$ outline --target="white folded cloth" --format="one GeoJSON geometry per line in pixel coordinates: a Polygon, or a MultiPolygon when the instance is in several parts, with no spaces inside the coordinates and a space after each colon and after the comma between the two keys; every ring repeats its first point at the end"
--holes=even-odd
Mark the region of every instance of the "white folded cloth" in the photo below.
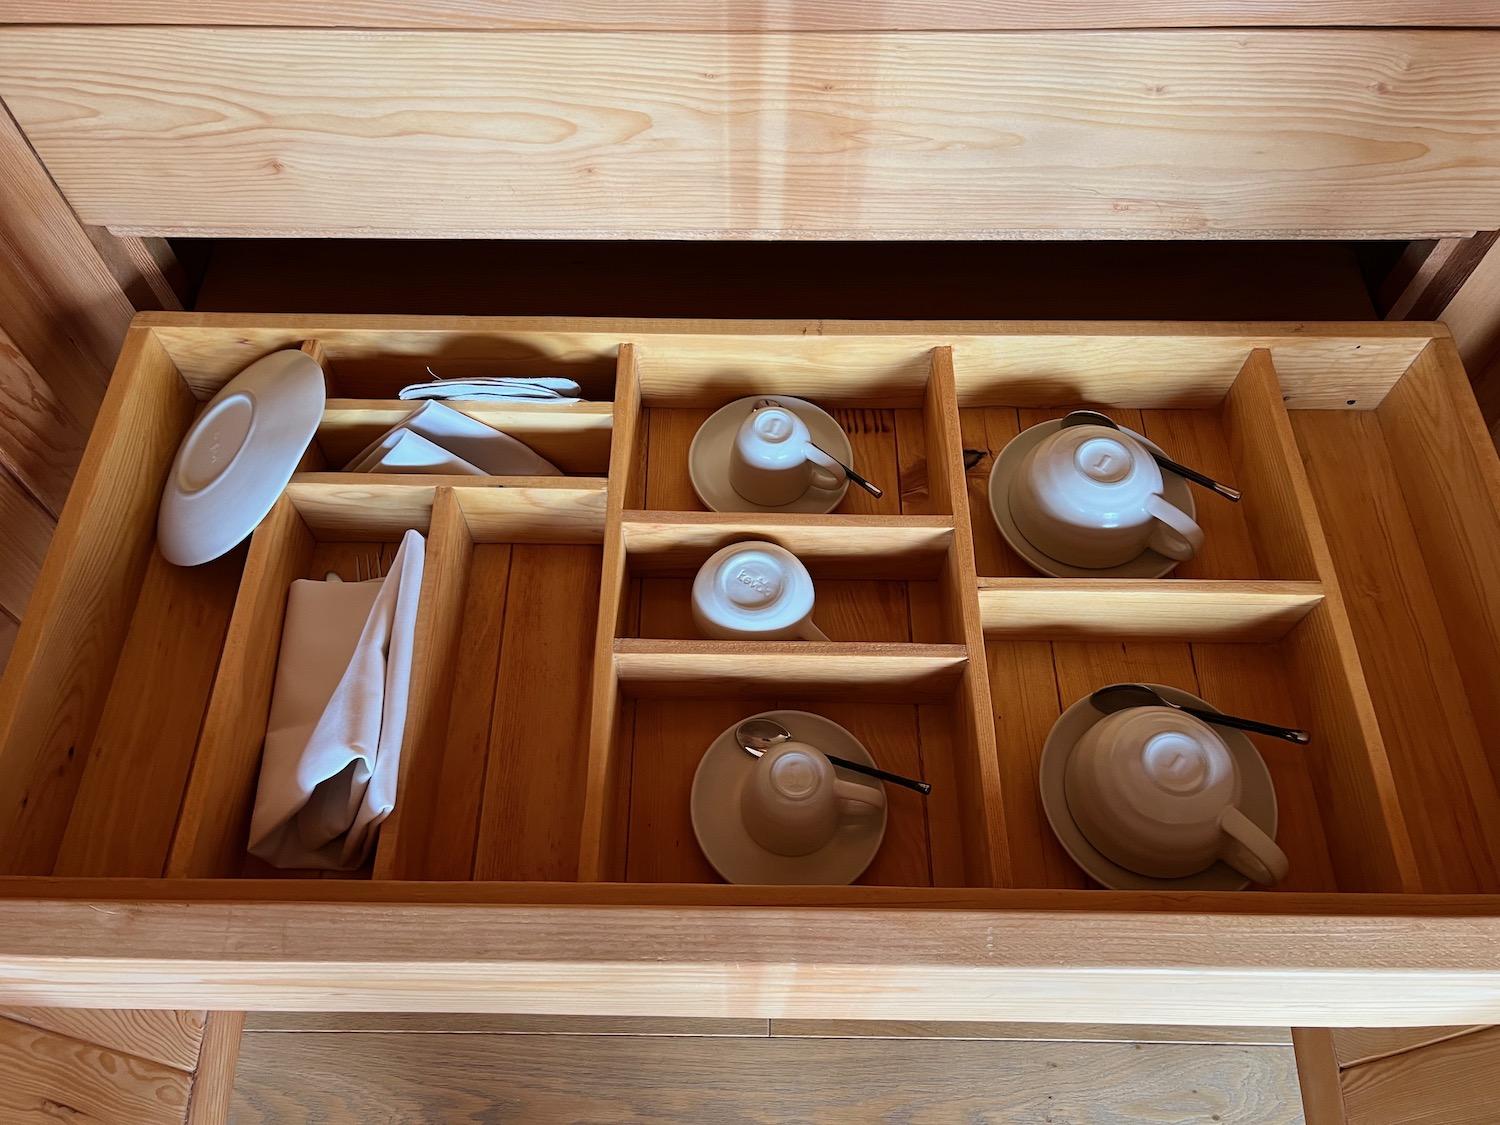
{"type": "Polygon", "coordinates": [[[563,404],[581,400],[581,386],[573,380],[557,377],[467,377],[469,378],[438,379],[405,387],[399,393],[400,399],[455,399],[523,402],[545,402],[563,404]]]}
{"type": "Polygon", "coordinates": [[[354,870],[368,858],[379,825],[393,809],[410,683],[414,633],[424,563],[425,539],[412,529],[406,533],[391,568],[385,578],[368,582],[293,581],[290,591],[249,842],[249,851],[277,867],[354,870]]]}
{"type": "Polygon", "coordinates": [[[514,437],[436,401],[427,401],[370,445],[346,466],[346,471],[361,472],[473,474],[503,476],[561,476],[560,470],[514,437]]]}

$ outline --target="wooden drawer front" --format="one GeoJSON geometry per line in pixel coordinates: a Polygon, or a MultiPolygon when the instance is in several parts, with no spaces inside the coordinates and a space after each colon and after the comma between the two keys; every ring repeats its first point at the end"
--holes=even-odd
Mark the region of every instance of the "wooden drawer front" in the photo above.
{"type": "Polygon", "coordinates": [[[1185,1019],[1312,1024],[1500,1019],[1500,973],[1487,953],[1500,921],[1500,802],[1494,686],[1500,677],[1500,467],[1444,330],[1410,325],[793,324],[145,314],[132,332],[0,692],[0,1002],[138,1003],[165,971],[192,962],[154,1002],[186,1007],[350,1007],[870,1018],[1185,1019]],[[1038,752],[1059,711],[1104,682],[1170,682],[1238,711],[1313,730],[1310,748],[1257,739],[1275,780],[1290,875],[1271,892],[1125,894],[1093,888],[1051,836],[1037,798],[1038,752]],[[428,535],[400,796],[370,864],[340,881],[266,867],[244,853],[289,581],[371,567],[412,526],[428,535]],[[848,725],[887,766],[933,783],[928,801],[894,789],[882,853],[854,888],[724,887],[697,850],[686,798],[701,750],[740,716],[770,706],[806,707],[848,725]],[[1022,428],[1088,402],[1246,493],[1242,505],[1200,500],[1208,547],[1163,582],[1038,579],[998,536],[986,500],[991,459],[1022,428]],[[255,357],[297,344],[325,357],[332,397],[301,470],[246,546],[203,568],[172,568],[155,551],[155,505],[177,444],[200,403],[255,357]],[[688,441],[714,407],[753,392],[800,394],[833,411],[884,497],[853,493],[828,517],[706,513],[685,481],[688,441]],[[568,474],[551,478],[378,477],[332,472],[399,413],[394,392],[433,362],[447,372],[568,372],[593,401],[575,406],[464,406],[532,442],[568,474]],[[818,580],[822,643],[699,640],[686,612],[690,576],[716,548],[747,536],[773,539],[801,555],[818,580]]]}
{"type": "Polygon", "coordinates": [[[1500,225],[1500,31],[1242,30],[965,33],[460,32],[253,29],[11,27],[0,31],[0,95],[83,220],[124,231],[190,235],[869,237],[1282,234],[1404,237],[1471,232],[1500,225]]]}

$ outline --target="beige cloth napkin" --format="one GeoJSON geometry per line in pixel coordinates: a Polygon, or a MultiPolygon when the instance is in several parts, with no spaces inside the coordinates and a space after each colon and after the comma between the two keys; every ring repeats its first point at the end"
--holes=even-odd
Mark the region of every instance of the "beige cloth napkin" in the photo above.
{"type": "Polygon", "coordinates": [[[415,530],[407,531],[389,573],[378,581],[355,583],[298,580],[291,586],[250,837],[249,851],[277,867],[353,870],[362,865],[371,850],[377,829],[393,808],[408,697],[415,626],[424,561],[425,539],[415,530]]]}

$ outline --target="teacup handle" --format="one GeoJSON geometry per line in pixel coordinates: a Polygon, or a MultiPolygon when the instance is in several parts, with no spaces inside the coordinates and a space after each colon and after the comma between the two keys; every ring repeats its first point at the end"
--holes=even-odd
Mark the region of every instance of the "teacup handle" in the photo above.
{"type": "Polygon", "coordinates": [[[831,639],[809,618],[800,625],[800,639],[811,641],[820,641],[827,642],[831,639]]]}
{"type": "Polygon", "coordinates": [[[1271,838],[1236,808],[1228,807],[1222,815],[1219,824],[1226,837],[1219,857],[1233,868],[1260,884],[1269,886],[1276,883],[1287,874],[1289,864],[1286,855],[1271,838]]]}
{"type": "Polygon", "coordinates": [[[804,451],[807,459],[812,465],[811,483],[815,487],[827,490],[834,489],[845,483],[847,477],[841,465],[825,452],[809,442],[805,444],[804,451]]]}
{"type": "Polygon", "coordinates": [[[1191,558],[1204,546],[1204,534],[1201,528],[1191,517],[1158,494],[1151,494],[1147,499],[1145,507],[1148,512],[1157,522],[1149,541],[1150,548],[1169,558],[1184,561],[1191,558]]]}
{"type": "MultiPolygon", "coordinates": [[[[836,797],[845,803],[879,809],[885,807],[886,801],[883,785],[868,785],[839,778],[835,778],[834,791],[836,797]]],[[[857,812],[862,811],[862,809],[849,809],[845,811],[857,812]]]]}

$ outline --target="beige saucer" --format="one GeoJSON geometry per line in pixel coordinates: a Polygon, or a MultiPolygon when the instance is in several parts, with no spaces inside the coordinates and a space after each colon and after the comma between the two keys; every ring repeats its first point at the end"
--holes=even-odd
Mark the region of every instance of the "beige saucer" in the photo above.
{"type": "Polygon", "coordinates": [[[846,480],[833,490],[810,486],[803,495],[790,503],[778,506],[759,505],[740,495],[729,483],[729,462],[737,431],[756,401],[769,399],[790,410],[807,425],[812,442],[843,464],[856,468],[849,439],[835,418],[816,405],[800,398],[782,395],[755,395],[736,400],[719,409],[704,422],[693,438],[689,452],[689,475],[698,498],[711,510],[718,512],[773,512],[827,514],[837,507],[847,492],[850,483],[846,480]]]}
{"type": "MultiPolygon", "coordinates": [[[[826,846],[808,855],[789,857],[766,851],[747,834],[739,812],[741,788],[758,760],[737,744],[733,736],[743,719],[724,731],[708,748],[698,766],[691,791],[691,819],[700,847],[714,869],[729,883],[756,885],[848,885],[864,872],[883,843],[888,814],[886,806],[871,814],[846,816],[826,846]]],[[[848,760],[876,765],[871,755],[849,731],[823,716],[799,710],[772,710],[744,718],[765,717],[781,723],[797,740],[848,760]]],[[[879,781],[835,767],[837,777],[862,784],[879,785],[879,781]]]]}
{"type": "MultiPolygon", "coordinates": [[[[1039,787],[1044,810],[1054,832],[1066,852],[1092,879],[1111,890],[1184,891],[1233,891],[1246,889],[1252,880],[1220,861],[1192,875],[1175,878],[1156,878],[1136,873],[1109,860],[1088,841],[1073,819],[1066,800],[1065,779],[1067,761],[1085,732],[1104,717],[1085,696],[1063,712],[1048,734],[1039,763],[1039,787]]],[[[1278,810],[1273,782],[1262,757],[1244,733],[1235,729],[1213,726],[1240,768],[1241,788],[1240,812],[1274,840],[1278,824],[1278,810]]],[[[1181,689],[1159,684],[1149,685],[1171,702],[1218,712],[1211,704],[1181,689]]]]}
{"type": "MultiPolygon", "coordinates": [[[[1001,533],[1007,542],[1026,562],[1045,575],[1062,578],[1160,578],[1171,572],[1179,563],[1149,548],[1127,563],[1108,568],[1083,568],[1051,557],[1033,545],[1020,531],[1011,515],[1009,504],[1010,482],[1028,452],[1043,439],[1061,429],[1061,418],[1040,423],[1027,429],[1009,442],[995,458],[989,481],[989,498],[992,514],[1001,533]]],[[[1196,504],[1189,483],[1177,474],[1162,469],[1164,499],[1196,519],[1196,504]]],[[[1144,436],[1126,427],[1120,429],[1151,451],[1165,455],[1164,451],[1144,436]]]]}

